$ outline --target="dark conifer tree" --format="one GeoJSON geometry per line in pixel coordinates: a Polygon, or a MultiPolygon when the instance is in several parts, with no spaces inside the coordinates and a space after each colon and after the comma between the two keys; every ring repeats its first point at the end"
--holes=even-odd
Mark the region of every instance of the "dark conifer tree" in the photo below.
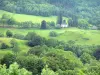
{"type": "Polygon", "coordinates": [[[60,24],[61,26],[63,18],[62,16],[62,13],[60,12],[57,18],[57,24],[60,24]]]}
{"type": "Polygon", "coordinates": [[[46,21],[44,19],[41,23],[41,29],[46,29],[46,21]]]}

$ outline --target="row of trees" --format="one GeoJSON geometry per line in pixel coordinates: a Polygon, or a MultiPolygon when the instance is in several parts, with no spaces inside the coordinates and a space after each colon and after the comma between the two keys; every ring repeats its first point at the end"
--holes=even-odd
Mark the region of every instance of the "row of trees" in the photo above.
{"type": "MultiPolygon", "coordinates": [[[[48,22],[47,23],[44,19],[41,23],[42,24],[36,23],[34,23],[30,21],[22,22],[17,22],[12,16],[7,14],[3,14],[0,20],[1,26],[3,27],[7,27],[22,28],[36,28],[40,29],[38,28],[45,29],[52,29],[57,28],[57,29],[62,27],[59,25],[63,24],[63,21],[66,25],[67,24],[65,19],[63,19],[63,17],[62,12],[60,12],[57,18],[57,22],[55,23],[54,21],[48,22]]],[[[91,29],[92,27],[92,25],[88,23],[90,22],[84,19],[79,19],[77,16],[73,15],[72,17],[68,19],[68,26],[71,27],[77,27],[83,29],[91,29]]],[[[98,25],[97,26],[99,30],[100,28],[100,26],[98,25]]]]}

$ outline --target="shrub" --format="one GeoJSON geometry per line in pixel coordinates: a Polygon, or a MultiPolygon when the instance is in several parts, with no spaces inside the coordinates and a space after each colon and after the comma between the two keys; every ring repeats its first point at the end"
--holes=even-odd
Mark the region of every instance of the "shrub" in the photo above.
{"type": "Polygon", "coordinates": [[[7,37],[12,37],[13,35],[13,33],[9,30],[8,29],[6,33],[7,37]]]}
{"type": "Polygon", "coordinates": [[[55,31],[51,31],[49,34],[49,36],[54,37],[56,37],[58,35],[55,31]]]}
{"type": "Polygon", "coordinates": [[[0,37],[4,37],[4,34],[2,33],[0,33],[0,37]]]}
{"type": "Polygon", "coordinates": [[[96,59],[99,60],[100,58],[100,48],[98,48],[93,54],[96,59]]]}
{"type": "Polygon", "coordinates": [[[13,38],[19,39],[23,40],[24,39],[24,35],[20,34],[14,34],[13,38]]]}
{"type": "Polygon", "coordinates": [[[16,42],[15,38],[14,40],[13,38],[10,42],[10,44],[12,45],[12,49],[13,48],[16,42]]]}
{"type": "Polygon", "coordinates": [[[32,38],[36,36],[36,33],[34,32],[28,32],[26,36],[25,37],[26,40],[32,40],[32,38]]]}
{"type": "Polygon", "coordinates": [[[9,47],[6,43],[2,43],[1,45],[1,49],[5,49],[9,47]]]}
{"type": "Polygon", "coordinates": [[[40,45],[44,45],[45,43],[45,38],[44,38],[40,36],[36,35],[36,36],[32,38],[33,39],[29,41],[28,44],[28,45],[32,47],[35,46],[40,45]]]}
{"type": "Polygon", "coordinates": [[[40,45],[44,45],[46,40],[46,39],[40,36],[33,32],[29,32],[25,37],[26,40],[28,40],[28,45],[32,47],[35,46],[40,45]]]}
{"type": "Polygon", "coordinates": [[[46,25],[47,25],[45,20],[44,19],[41,23],[41,29],[46,29],[47,28],[46,25]]]}
{"type": "Polygon", "coordinates": [[[59,45],[59,44],[58,40],[53,39],[49,39],[46,41],[46,45],[49,47],[55,47],[59,45]]]}
{"type": "Polygon", "coordinates": [[[13,63],[15,60],[15,56],[13,54],[9,53],[8,53],[5,55],[4,56],[1,60],[1,64],[6,64],[7,67],[9,67],[9,65],[13,63]]]}
{"type": "Polygon", "coordinates": [[[28,54],[32,54],[35,55],[40,56],[46,53],[44,52],[48,50],[48,47],[44,45],[42,46],[36,46],[32,48],[28,51],[28,54]]]}

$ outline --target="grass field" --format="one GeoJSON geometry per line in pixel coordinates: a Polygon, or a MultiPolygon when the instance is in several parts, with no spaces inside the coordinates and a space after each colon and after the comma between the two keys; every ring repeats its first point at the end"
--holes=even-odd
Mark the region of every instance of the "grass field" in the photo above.
{"type": "MultiPolygon", "coordinates": [[[[0,17],[4,14],[8,14],[12,16],[12,18],[13,16],[15,20],[19,22],[30,21],[32,21],[34,23],[41,23],[42,20],[46,20],[48,22],[54,21],[56,24],[57,17],[55,16],[46,17],[38,16],[31,15],[19,14],[11,13],[6,11],[0,10],[0,17]]],[[[68,19],[64,17],[64,19],[68,20],[68,19]]]]}
{"type": "MultiPolygon", "coordinates": [[[[49,36],[49,32],[52,31],[54,31],[58,33],[58,36],[54,38],[56,39],[66,41],[72,40],[76,42],[76,44],[85,45],[93,45],[91,44],[99,45],[100,43],[100,38],[99,40],[100,36],[100,31],[98,30],[83,30],[75,28],[68,28],[64,29],[60,29],[48,30],[32,29],[11,29],[15,35],[15,33],[26,35],[28,32],[35,32],[39,35],[48,39],[48,38],[52,38],[49,36]]],[[[0,28],[0,32],[5,33],[7,29],[5,28],[0,28]]]]}

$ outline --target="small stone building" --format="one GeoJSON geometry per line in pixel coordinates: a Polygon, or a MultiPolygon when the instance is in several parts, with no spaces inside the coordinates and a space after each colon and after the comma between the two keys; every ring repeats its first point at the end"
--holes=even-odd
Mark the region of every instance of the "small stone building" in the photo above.
{"type": "Polygon", "coordinates": [[[61,25],[62,28],[67,28],[68,27],[68,23],[67,25],[66,20],[63,20],[62,24],[61,25]]]}

